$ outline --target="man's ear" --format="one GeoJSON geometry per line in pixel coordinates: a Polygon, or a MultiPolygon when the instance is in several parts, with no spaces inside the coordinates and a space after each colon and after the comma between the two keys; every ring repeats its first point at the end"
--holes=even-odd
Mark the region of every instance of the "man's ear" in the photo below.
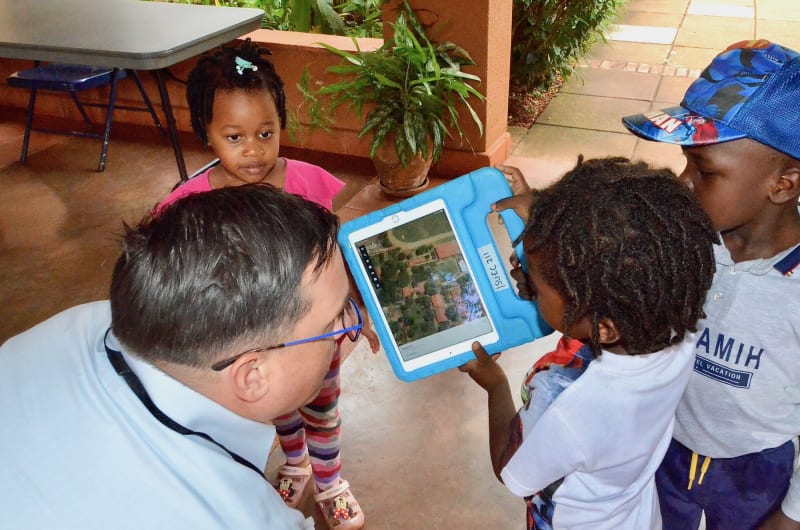
{"type": "Polygon", "coordinates": [[[229,367],[231,380],[235,394],[241,400],[248,403],[253,403],[258,401],[264,397],[269,391],[269,383],[268,379],[264,374],[265,369],[263,356],[259,355],[259,351],[243,355],[229,367]]]}
{"type": "Polygon", "coordinates": [[[621,336],[612,320],[608,318],[601,318],[598,323],[598,327],[599,343],[603,345],[612,345],[620,341],[622,337],[621,336]]]}
{"type": "Polygon", "coordinates": [[[797,202],[800,191],[800,163],[788,166],[784,168],[780,175],[776,180],[770,192],[770,200],[775,204],[782,204],[790,201],[797,202]]]}

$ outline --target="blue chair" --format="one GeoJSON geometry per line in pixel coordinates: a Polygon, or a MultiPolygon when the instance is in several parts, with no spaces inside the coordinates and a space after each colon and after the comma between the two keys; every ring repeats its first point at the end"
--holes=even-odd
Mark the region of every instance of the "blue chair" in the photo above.
{"type": "Polygon", "coordinates": [[[31,90],[20,161],[26,162],[31,131],[95,138],[103,140],[98,170],[104,172],[118,81],[128,76],[135,80],[146,106],[142,107],[116,105],[116,108],[139,111],[149,111],[162,137],[165,133],[137,73],[128,69],[95,67],[80,65],[53,63],[41,66],[37,64],[34,68],[15,72],[7,78],[9,86],[31,90]],[[32,127],[37,90],[69,92],[87,126],[87,132],[57,130],[32,127]],[[107,104],[81,101],[77,96],[77,92],[102,86],[111,85],[107,104]],[[102,134],[91,132],[92,124],[83,106],[95,106],[107,109],[104,130],[102,134]]]}

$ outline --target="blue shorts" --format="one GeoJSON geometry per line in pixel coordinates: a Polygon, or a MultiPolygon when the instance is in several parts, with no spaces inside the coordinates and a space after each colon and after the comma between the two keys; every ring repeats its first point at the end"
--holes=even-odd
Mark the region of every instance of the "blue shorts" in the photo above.
{"type": "Polygon", "coordinates": [[[740,530],[755,529],[769,514],[778,509],[787,491],[792,473],[795,454],[794,444],[791,440],[776,448],[732,458],[714,459],[698,455],[673,439],[661,465],[656,474],[656,480],[664,529],[675,530],[698,530],[701,513],[705,512],[707,530],[740,530]]]}

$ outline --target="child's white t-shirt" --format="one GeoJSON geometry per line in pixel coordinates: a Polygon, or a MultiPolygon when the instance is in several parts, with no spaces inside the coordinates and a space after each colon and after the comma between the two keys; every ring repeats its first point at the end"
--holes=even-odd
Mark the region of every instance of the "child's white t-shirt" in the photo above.
{"type": "MultiPolygon", "coordinates": [[[[692,371],[694,335],[690,335],[681,343],[653,354],[630,356],[618,355],[605,351],[587,368],[586,372],[564,391],[543,414],[501,473],[502,480],[513,493],[522,497],[534,494],[564,476],[564,481],[553,496],[556,507],[553,519],[554,528],[636,530],[662,528],[654,479],[654,475],[669,445],[674,425],[674,413],[692,371]]],[[[523,410],[520,414],[524,425],[523,410]]]]}

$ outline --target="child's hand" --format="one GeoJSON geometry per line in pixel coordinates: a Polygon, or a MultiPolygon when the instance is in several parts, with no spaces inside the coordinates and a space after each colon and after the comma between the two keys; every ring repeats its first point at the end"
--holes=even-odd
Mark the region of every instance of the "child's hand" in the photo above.
{"type": "Polygon", "coordinates": [[[367,340],[373,354],[376,354],[379,350],[381,346],[380,341],[377,334],[373,328],[371,323],[371,319],[367,310],[362,307],[362,317],[363,323],[361,333],[367,340]]]}
{"type": "Polygon", "coordinates": [[[492,211],[499,212],[504,210],[511,209],[522,219],[523,223],[527,223],[530,209],[537,199],[538,192],[529,186],[518,168],[510,166],[497,165],[494,167],[507,175],[507,179],[514,195],[496,202],[491,207],[492,211]]]}
{"type": "Polygon", "coordinates": [[[479,385],[483,388],[488,391],[500,384],[507,383],[507,379],[504,372],[501,367],[497,364],[496,360],[502,353],[498,353],[490,356],[488,354],[479,342],[473,342],[472,347],[473,352],[476,358],[458,367],[459,370],[466,373],[479,385]]]}
{"type": "MultiPolygon", "coordinates": [[[[491,206],[492,211],[499,212],[511,209],[522,219],[523,223],[527,223],[530,210],[538,198],[538,192],[528,185],[519,169],[512,166],[496,165],[495,168],[503,172],[506,176],[514,195],[498,201],[491,206]]],[[[521,299],[534,300],[535,294],[531,288],[527,275],[523,269],[515,252],[509,258],[512,267],[510,274],[517,284],[517,291],[521,299]]]]}
{"type": "Polygon", "coordinates": [[[512,253],[509,259],[512,267],[508,274],[515,280],[517,292],[520,298],[526,300],[536,300],[536,293],[533,288],[527,273],[523,269],[517,257],[516,253],[512,253]]]}
{"type": "Polygon", "coordinates": [[[493,166],[497,169],[504,173],[514,195],[523,195],[532,191],[532,190],[525,179],[522,173],[518,168],[512,166],[498,165],[493,166]]]}
{"type": "Polygon", "coordinates": [[[377,353],[381,346],[380,341],[377,334],[372,326],[370,315],[366,308],[362,297],[355,284],[352,274],[348,268],[347,270],[348,277],[350,284],[350,297],[354,299],[357,304],[362,317],[362,326],[361,333],[367,340],[373,354],[377,353]]]}

